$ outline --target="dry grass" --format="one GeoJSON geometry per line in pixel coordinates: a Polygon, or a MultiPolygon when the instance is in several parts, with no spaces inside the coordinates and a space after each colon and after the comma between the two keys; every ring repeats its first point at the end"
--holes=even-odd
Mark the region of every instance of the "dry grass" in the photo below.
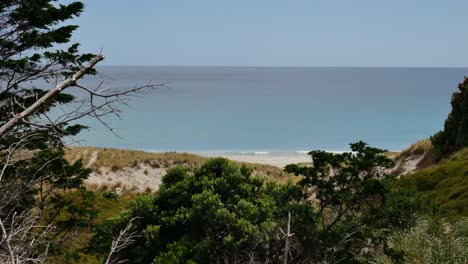
{"type": "Polygon", "coordinates": [[[154,163],[156,160],[158,164],[153,166],[170,167],[168,166],[175,164],[188,164],[199,165],[206,161],[206,158],[197,155],[186,153],[166,152],[168,153],[152,153],[141,151],[117,149],[113,148],[80,147],[79,147],[74,147],[66,151],[66,159],[73,161],[80,159],[82,159],[85,164],[89,164],[91,168],[96,169],[104,167],[113,169],[114,170],[119,170],[125,167],[132,166],[136,166],[140,163],[154,163]],[[96,153],[96,157],[94,161],[90,160],[93,158],[93,153],[96,153]]]}
{"type": "MultiPolygon", "coordinates": [[[[154,169],[165,168],[169,168],[175,165],[182,164],[187,166],[192,169],[203,164],[208,158],[193,154],[187,153],[168,152],[164,153],[153,153],[141,151],[117,149],[113,148],[79,147],[74,147],[66,151],[65,158],[70,161],[75,161],[79,159],[83,160],[83,163],[96,171],[94,172],[107,171],[116,172],[131,168],[138,169],[141,167],[149,167],[154,169]]],[[[285,172],[281,169],[277,167],[269,165],[243,162],[235,162],[241,165],[246,165],[250,167],[254,170],[254,174],[261,175],[281,183],[287,182],[288,180],[297,181],[297,177],[291,175],[285,172]]],[[[100,186],[94,186],[91,184],[90,188],[99,190],[106,187],[100,186]]]]}
{"type": "Polygon", "coordinates": [[[403,160],[411,156],[416,155],[418,156],[428,152],[429,151],[433,148],[432,145],[431,141],[429,139],[425,139],[419,141],[412,145],[408,148],[396,155],[395,159],[398,160],[403,160]]]}
{"type": "MultiPolygon", "coordinates": [[[[461,219],[453,224],[445,219],[432,219],[428,218],[419,220],[416,226],[408,230],[399,231],[391,235],[388,239],[389,248],[397,252],[403,253],[403,263],[442,263],[463,264],[468,263],[468,232],[468,219],[461,219]]],[[[395,261],[379,251],[374,257],[375,263],[395,263],[395,261]]]]}
{"type": "Polygon", "coordinates": [[[400,175],[411,173],[431,166],[436,163],[436,152],[432,145],[431,141],[429,139],[425,139],[419,141],[412,145],[408,148],[399,153],[392,153],[387,156],[393,159],[395,163],[395,167],[393,168],[392,173],[400,175]]]}

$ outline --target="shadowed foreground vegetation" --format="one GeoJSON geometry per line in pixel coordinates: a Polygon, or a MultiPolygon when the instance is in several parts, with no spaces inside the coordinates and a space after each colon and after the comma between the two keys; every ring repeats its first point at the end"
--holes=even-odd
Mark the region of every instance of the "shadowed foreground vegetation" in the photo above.
{"type": "Polygon", "coordinates": [[[415,226],[409,229],[396,232],[389,237],[388,242],[389,249],[393,251],[394,256],[393,260],[381,252],[376,253],[374,258],[376,263],[388,264],[393,263],[438,263],[465,264],[468,260],[468,219],[461,219],[454,222],[449,222],[445,219],[435,218],[421,217],[415,226]]]}

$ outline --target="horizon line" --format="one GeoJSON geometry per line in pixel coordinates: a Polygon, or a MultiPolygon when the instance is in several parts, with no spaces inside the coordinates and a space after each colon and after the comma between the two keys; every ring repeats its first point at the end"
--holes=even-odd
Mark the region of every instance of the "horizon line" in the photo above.
{"type": "Polygon", "coordinates": [[[215,67],[238,68],[417,68],[452,69],[456,68],[459,69],[468,69],[468,65],[464,66],[304,66],[282,65],[222,65],[166,65],[160,64],[162,65],[153,64],[155,65],[145,64],[139,64],[141,65],[133,64],[127,64],[129,65],[121,64],[102,64],[97,66],[116,67],[208,67],[215,67]]]}

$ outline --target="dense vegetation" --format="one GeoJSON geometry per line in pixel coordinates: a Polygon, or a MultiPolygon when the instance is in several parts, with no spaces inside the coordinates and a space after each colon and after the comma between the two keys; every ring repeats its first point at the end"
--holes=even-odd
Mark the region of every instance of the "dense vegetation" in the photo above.
{"type": "MultiPolygon", "coordinates": [[[[119,259],[128,259],[132,263],[226,263],[255,261],[277,263],[284,261],[285,237],[281,230],[286,230],[288,213],[291,214],[291,232],[296,234],[289,239],[288,256],[290,263],[335,262],[345,259],[348,263],[368,261],[372,257],[371,253],[386,248],[386,236],[394,230],[400,230],[413,226],[416,222],[418,213],[423,210],[421,201],[415,193],[394,188],[394,179],[384,173],[383,169],[392,162],[383,155],[383,151],[360,142],[352,145],[352,153],[335,154],[318,151],[310,153],[315,167],[291,165],[286,170],[304,177],[298,184],[279,184],[251,175],[251,170],[221,158],[210,160],[190,175],[185,167],[179,166],[168,171],[157,195],[137,197],[130,205],[128,209],[117,216],[109,219],[95,229],[94,246],[92,250],[95,254],[104,254],[115,236],[129,221],[133,221],[133,231],[141,234],[136,243],[119,252],[119,259]]],[[[387,251],[387,255],[391,257],[393,252],[387,251]]]]}
{"type": "MultiPolygon", "coordinates": [[[[440,263],[463,264],[468,262],[468,255],[468,224],[466,219],[462,219],[451,223],[444,219],[433,217],[429,218],[423,217],[417,221],[416,225],[409,229],[393,233],[388,239],[388,245],[389,249],[396,253],[401,255],[401,261],[405,263],[440,263]]],[[[390,258],[381,252],[376,252],[373,257],[375,263],[395,263],[395,259],[390,258]]]]}
{"type": "Polygon", "coordinates": [[[36,101],[47,94],[49,88],[54,82],[71,74],[92,58],[93,54],[82,54],[78,52],[78,44],[69,44],[73,32],[78,26],[60,24],[79,15],[83,9],[83,3],[76,2],[57,6],[49,0],[0,0],[0,169],[0,222],[1,230],[0,263],[39,263],[44,260],[49,252],[53,252],[60,241],[70,236],[72,230],[91,220],[96,214],[92,205],[92,195],[82,188],[82,184],[91,171],[83,166],[79,160],[71,164],[64,159],[63,138],[76,135],[84,126],[72,124],[66,118],[56,122],[49,122],[49,114],[54,107],[73,104],[74,96],[61,92],[34,107],[34,111],[26,113],[25,110],[33,106],[36,101]],[[71,199],[65,193],[69,190],[77,190],[75,198],[71,199]],[[42,82],[45,87],[41,89],[35,86],[42,82]]]}
{"type": "Polygon", "coordinates": [[[463,82],[458,85],[459,90],[453,94],[451,102],[452,109],[447,118],[444,125],[444,130],[434,135],[431,140],[435,148],[439,150],[441,154],[445,156],[463,148],[468,146],[468,77],[463,82]]]}
{"type": "Polygon", "coordinates": [[[422,196],[440,206],[442,214],[448,216],[468,216],[468,149],[463,149],[440,163],[428,168],[419,171],[411,175],[407,175],[401,179],[401,185],[406,188],[418,191],[422,196]]]}

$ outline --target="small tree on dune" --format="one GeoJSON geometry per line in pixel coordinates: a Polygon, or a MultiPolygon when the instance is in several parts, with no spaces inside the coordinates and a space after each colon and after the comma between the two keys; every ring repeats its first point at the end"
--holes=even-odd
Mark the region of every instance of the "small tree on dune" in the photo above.
{"type": "MultiPolygon", "coordinates": [[[[312,166],[304,166],[293,164],[286,166],[285,171],[304,177],[298,184],[303,187],[305,200],[312,203],[317,207],[319,214],[319,224],[314,248],[305,249],[315,261],[322,261],[333,263],[345,260],[351,263],[359,262],[368,257],[367,253],[385,245],[386,236],[393,228],[404,228],[415,223],[415,215],[421,207],[421,202],[413,193],[393,189],[389,186],[393,176],[388,175],[386,169],[390,167],[392,162],[381,149],[370,147],[364,141],[351,144],[351,152],[346,152],[339,154],[322,151],[312,151],[308,153],[312,158],[312,166]]],[[[304,244],[314,244],[306,241],[314,237],[308,236],[304,244]]]]}

